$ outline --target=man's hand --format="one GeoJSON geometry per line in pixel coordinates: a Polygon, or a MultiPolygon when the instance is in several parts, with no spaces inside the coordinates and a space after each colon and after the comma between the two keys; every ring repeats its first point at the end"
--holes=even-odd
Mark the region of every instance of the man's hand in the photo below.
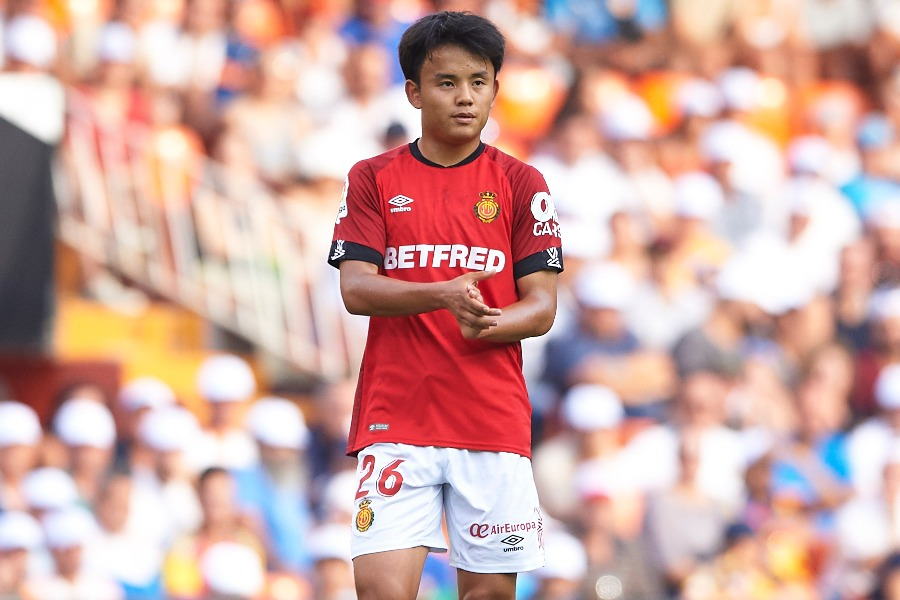
{"type": "Polygon", "coordinates": [[[478,287],[478,282],[493,276],[496,271],[472,271],[447,282],[442,298],[444,305],[453,315],[460,327],[462,335],[467,339],[475,339],[483,332],[499,324],[497,319],[501,314],[501,309],[488,307],[485,303],[478,287]]]}

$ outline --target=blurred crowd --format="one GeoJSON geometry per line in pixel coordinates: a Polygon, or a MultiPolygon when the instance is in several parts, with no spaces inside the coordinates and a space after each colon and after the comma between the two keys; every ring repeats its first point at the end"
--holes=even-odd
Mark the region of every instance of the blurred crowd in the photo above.
{"type": "MultiPolygon", "coordinates": [[[[900,1],[896,0],[280,0],[7,0],[0,28],[0,87],[64,85],[69,106],[92,115],[98,137],[122,135],[132,123],[148,128],[143,149],[169,179],[186,181],[202,159],[224,166],[224,186],[243,194],[249,181],[278,197],[284,221],[323,265],[343,180],[353,162],[418,137],[418,116],[405,100],[394,50],[406,25],[429,10],[467,9],[494,19],[509,42],[498,98],[483,139],[536,166],[548,181],[562,225],[565,260],[557,320],[548,336],[523,343],[534,412],[534,469],[545,512],[546,568],[520,578],[520,596],[540,600],[863,600],[900,600],[900,67],[900,1]]],[[[130,381],[116,398],[102,398],[89,386],[68,392],[45,433],[22,404],[0,404],[0,592],[49,599],[86,588],[81,597],[188,598],[220,596],[333,599],[354,597],[346,544],[356,480],[353,461],[341,455],[354,384],[331,382],[316,392],[309,428],[295,403],[256,391],[251,371],[234,357],[219,356],[197,376],[211,418],[202,427],[158,380],[130,381]]],[[[453,598],[453,576],[443,556],[431,555],[421,597],[453,598]]],[[[34,124],[52,142],[64,135],[62,122],[34,124]]],[[[1,92],[0,111],[17,95],[1,92]]]]}

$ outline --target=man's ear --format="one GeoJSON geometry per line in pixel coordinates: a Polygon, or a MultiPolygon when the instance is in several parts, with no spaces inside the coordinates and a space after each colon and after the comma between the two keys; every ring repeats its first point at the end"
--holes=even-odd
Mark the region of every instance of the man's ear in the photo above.
{"type": "Polygon", "coordinates": [[[419,85],[408,78],[405,83],[405,93],[410,104],[417,109],[422,109],[421,91],[419,85]]]}
{"type": "Polygon", "coordinates": [[[495,77],[493,85],[493,95],[490,106],[493,108],[495,102],[499,91],[499,80],[495,77]]]}

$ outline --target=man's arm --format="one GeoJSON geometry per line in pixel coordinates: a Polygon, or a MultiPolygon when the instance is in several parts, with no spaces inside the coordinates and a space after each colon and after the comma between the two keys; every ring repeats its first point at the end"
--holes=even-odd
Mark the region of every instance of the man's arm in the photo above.
{"type": "MultiPolygon", "coordinates": [[[[481,339],[489,341],[506,343],[519,341],[525,338],[539,336],[548,332],[555,318],[557,302],[557,287],[558,273],[554,271],[541,270],[519,278],[516,283],[520,300],[504,308],[495,326],[478,330],[471,328],[460,322],[460,327],[465,338],[472,339],[481,339]]],[[[476,289],[475,297],[481,298],[476,289]]]]}
{"type": "Polygon", "coordinates": [[[372,316],[399,316],[423,313],[441,309],[448,309],[460,324],[478,332],[498,324],[501,310],[484,304],[477,290],[477,282],[495,275],[495,271],[472,271],[448,281],[425,283],[400,281],[379,274],[377,265],[364,261],[346,260],[340,263],[340,290],[345,305],[349,313],[372,316]]]}

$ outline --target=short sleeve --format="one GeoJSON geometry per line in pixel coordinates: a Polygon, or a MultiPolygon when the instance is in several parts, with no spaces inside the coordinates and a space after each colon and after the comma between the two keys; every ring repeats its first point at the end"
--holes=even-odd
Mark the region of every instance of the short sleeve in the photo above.
{"type": "Polygon", "coordinates": [[[351,169],[345,182],[335,224],[333,239],[327,262],[336,268],[343,260],[360,260],[382,266],[386,240],[383,215],[381,210],[375,177],[369,164],[364,161],[358,163],[351,169]]]}
{"type": "Polygon", "coordinates": [[[510,182],[513,194],[512,250],[514,265],[514,277],[519,278],[537,271],[546,270],[561,272],[563,268],[561,233],[556,209],[547,185],[541,174],[534,168],[523,164],[520,168],[510,173],[510,182]]]}

